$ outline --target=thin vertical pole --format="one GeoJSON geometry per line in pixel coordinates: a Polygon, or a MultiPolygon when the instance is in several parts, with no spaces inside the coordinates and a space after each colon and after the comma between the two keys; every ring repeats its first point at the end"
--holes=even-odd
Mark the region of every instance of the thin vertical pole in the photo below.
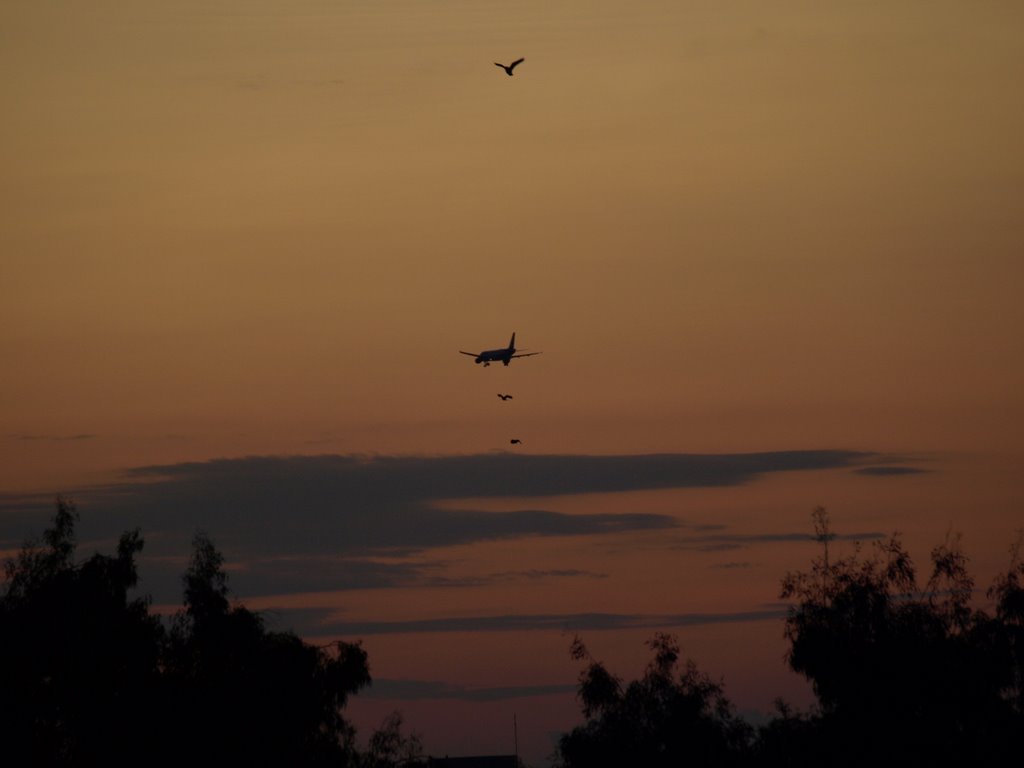
{"type": "Polygon", "coordinates": [[[517,723],[516,713],[513,714],[514,736],[515,756],[515,760],[516,768],[519,768],[518,740],[517,723]]]}

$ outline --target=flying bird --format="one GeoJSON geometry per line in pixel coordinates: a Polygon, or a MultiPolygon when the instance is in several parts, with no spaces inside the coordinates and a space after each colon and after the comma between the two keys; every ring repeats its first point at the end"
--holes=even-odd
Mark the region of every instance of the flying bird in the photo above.
{"type": "Polygon", "coordinates": [[[512,444],[521,444],[522,440],[515,438],[514,438],[510,440],[511,445],[512,444]]]}
{"type": "Polygon", "coordinates": [[[506,65],[496,62],[495,61],[495,65],[500,67],[505,70],[505,71],[508,76],[512,76],[514,68],[525,60],[524,58],[519,58],[517,60],[506,66],[506,65]]]}
{"type": "Polygon", "coordinates": [[[503,401],[507,400],[512,399],[513,396],[510,394],[506,394],[498,393],[498,397],[503,401]]]}

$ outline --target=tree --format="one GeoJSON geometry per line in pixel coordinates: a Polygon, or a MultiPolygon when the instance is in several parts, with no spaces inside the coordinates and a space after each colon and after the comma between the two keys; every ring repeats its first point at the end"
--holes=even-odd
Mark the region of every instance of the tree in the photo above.
{"type": "Polygon", "coordinates": [[[781,597],[796,600],[786,620],[785,631],[790,644],[789,665],[811,681],[820,705],[820,742],[831,747],[826,762],[835,765],[894,764],[969,765],[998,765],[1014,753],[1024,729],[1019,702],[1020,660],[1020,624],[1011,626],[1019,598],[1019,566],[996,585],[1000,613],[994,619],[969,605],[974,587],[958,537],[932,549],[930,578],[920,587],[912,560],[897,536],[875,546],[871,557],[863,556],[859,544],[850,556],[836,560],[829,559],[828,544],[832,537],[824,509],[815,510],[816,533],[824,554],[812,562],[810,571],[787,574],[782,583],[781,597]]]}
{"type": "Polygon", "coordinates": [[[6,587],[0,605],[0,742],[11,764],[57,765],[124,764],[137,760],[140,748],[154,738],[157,726],[148,715],[158,683],[160,645],[164,633],[158,619],[149,615],[147,599],[128,599],[128,593],[138,583],[134,557],[144,546],[137,530],[122,534],[115,557],[96,554],[82,563],[76,563],[74,529],[78,516],[73,502],[58,497],[53,525],[45,531],[41,541],[30,541],[5,566],[6,587]]]}
{"type": "Polygon", "coordinates": [[[988,598],[995,601],[996,609],[994,620],[989,623],[990,640],[997,658],[1003,659],[1003,670],[1002,689],[1003,695],[1017,716],[1024,718],[1024,562],[1021,558],[1021,548],[1024,543],[1024,531],[1020,531],[1010,550],[1011,557],[1010,565],[1005,573],[998,576],[987,592],[988,598]]]}
{"type": "Polygon", "coordinates": [[[264,764],[343,765],[354,760],[354,731],[341,715],[348,697],[370,683],[366,652],[358,645],[339,641],[323,648],[309,645],[290,632],[267,632],[261,617],[242,606],[230,606],[222,556],[204,533],[198,533],[193,542],[193,557],[183,579],[185,597],[184,608],[174,617],[166,655],[166,675],[173,693],[169,700],[185,720],[184,737],[178,744],[182,758],[201,753],[208,762],[225,761],[231,764],[264,764]]]}
{"type": "Polygon", "coordinates": [[[381,725],[370,737],[368,748],[360,763],[360,768],[411,768],[425,764],[421,739],[415,732],[407,736],[402,733],[403,717],[401,712],[394,711],[385,718],[381,725]]]}
{"type": "Polygon", "coordinates": [[[560,738],[557,754],[564,768],[644,765],[653,768],[682,765],[703,766],[738,766],[743,759],[751,734],[750,727],[736,716],[720,685],[698,671],[692,660],[679,667],[680,649],[674,637],[658,633],[648,643],[654,655],[643,677],[623,687],[622,682],[591,656],[578,636],[572,644],[572,658],[588,663],[580,675],[578,693],[586,723],[560,738]]]}
{"type": "Polygon", "coordinates": [[[96,554],[83,562],[75,562],[77,513],[72,502],[59,498],[53,523],[38,541],[30,541],[5,566],[5,587],[0,604],[0,739],[6,764],[51,766],[224,764],[330,766],[355,765],[354,731],[341,714],[349,696],[370,683],[367,655],[360,645],[337,642],[321,648],[306,643],[290,632],[267,632],[259,615],[230,602],[222,556],[205,534],[196,535],[191,563],[183,579],[184,605],[166,632],[158,616],[149,615],[147,598],[128,598],[138,581],[135,558],[144,546],[138,530],[122,534],[114,557],[96,554]]]}
{"type": "Polygon", "coordinates": [[[751,755],[751,764],[765,768],[783,767],[788,768],[816,768],[833,764],[832,757],[833,750],[824,740],[820,717],[813,713],[798,712],[781,699],[775,699],[775,716],[758,728],[751,755]]]}

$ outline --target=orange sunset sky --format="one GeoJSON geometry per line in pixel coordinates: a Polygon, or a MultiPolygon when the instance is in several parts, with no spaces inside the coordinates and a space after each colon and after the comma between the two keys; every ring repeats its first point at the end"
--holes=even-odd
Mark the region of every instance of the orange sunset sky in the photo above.
{"type": "Polygon", "coordinates": [[[744,712],[766,711],[777,695],[808,705],[808,687],[785,668],[778,580],[815,556],[809,511],[825,504],[845,547],[899,530],[922,567],[932,546],[960,531],[982,595],[1024,519],[1024,6],[1020,2],[743,0],[328,0],[12,2],[0,4],[0,550],[7,554],[45,527],[57,492],[78,501],[83,557],[129,527],[143,527],[142,588],[161,610],[174,611],[193,531],[203,527],[227,555],[233,592],[277,627],[318,639],[363,639],[377,685],[349,706],[363,735],[397,707],[434,755],[511,752],[514,713],[524,756],[542,765],[556,735],[578,722],[568,646],[575,631],[621,676],[641,674],[651,633],[669,630],[744,712]],[[457,353],[501,346],[515,330],[518,346],[544,354],[485,369],[457,353]],[[526,57],[511,79],[492,64],[526,57]]]}

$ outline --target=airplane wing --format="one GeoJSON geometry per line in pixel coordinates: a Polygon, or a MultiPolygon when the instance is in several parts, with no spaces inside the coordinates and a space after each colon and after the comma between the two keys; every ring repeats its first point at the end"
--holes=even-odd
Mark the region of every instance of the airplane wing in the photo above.
{"type": "Polygon", "coordinates": [[[460,349],[459,353],[471,356],[476,357],[481,353],[476,353],[461,351],[460,349]]]}
{"type": "Polygon", "coordinates": [[[515,354],[510,357],[514,358],[532,356],[541,354],[541,352],[532,352],[534,353],[529,353],[515,354]]]}

